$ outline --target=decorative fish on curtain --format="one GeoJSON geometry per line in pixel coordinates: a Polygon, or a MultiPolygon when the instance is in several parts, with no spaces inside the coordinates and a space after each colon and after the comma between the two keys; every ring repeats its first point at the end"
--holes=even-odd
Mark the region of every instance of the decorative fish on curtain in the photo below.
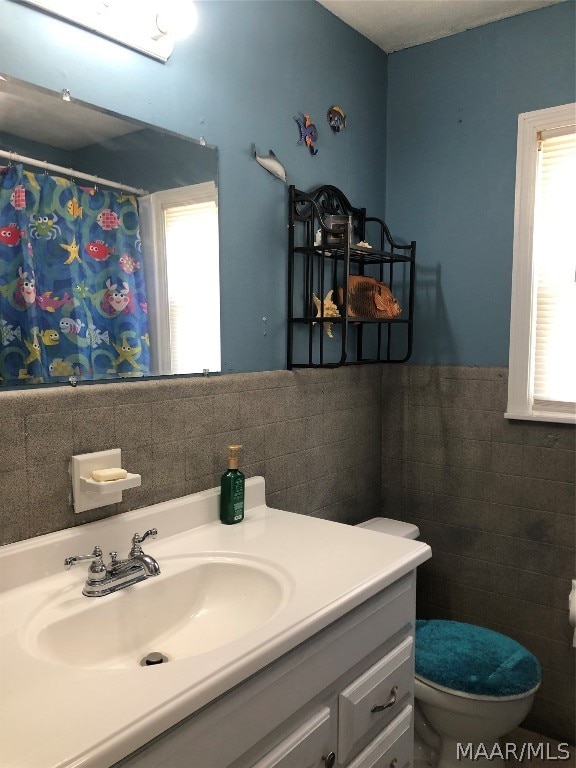
{"type": "Polygon", "coordinates": [[[82,188],[67,179],[25,171],[22,165],[0,168],[0,384],[11,385],[21,382],[53,382],[72,376],[82,379],[141,376],[149,373],[150,363],[146,292],[141,257],[137,201],[133,195],[82,188]]]}

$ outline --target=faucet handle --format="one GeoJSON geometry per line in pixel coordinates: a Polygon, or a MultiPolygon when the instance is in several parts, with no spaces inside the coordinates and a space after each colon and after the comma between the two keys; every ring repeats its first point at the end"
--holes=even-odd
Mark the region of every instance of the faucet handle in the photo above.
{"type": "Polygon", "coordinates": [[[132,546],[128,557],[133,557],[144,553],[140,545],[149,537],[155,538],[158,532],[156,528],[151,528],[145,532],[141,537],[139,533],[135,533],[132,539],[132,546]]]}
{"type": "Polygon", "coordinates": [[[66,568],[69,568],[76,564],[80,562],[89,560],[93,560],[93,566],[96,565],[96,569],[99,569],[100,564],[103,564],[102,557],[102,551],[99,546],[95,546],[93,551],[91,554],[87,555],[70,556],[65,559],[64,564],[66,568]]]}
{"type": "Polygon", "coordinates": [[[146,538],[151,537],[155,537],[158,532],[156,528],[152,528],[148,530],[140,537],[139,533],[135,533],[132,540],[132,544],[139,544],[143,542],[146,538]]]}

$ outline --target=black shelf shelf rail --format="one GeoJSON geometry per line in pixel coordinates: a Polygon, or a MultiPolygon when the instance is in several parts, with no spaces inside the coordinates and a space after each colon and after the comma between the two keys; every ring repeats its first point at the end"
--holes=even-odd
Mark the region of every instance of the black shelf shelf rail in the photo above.
{"type": "Polygon", "coordinates": [[[289,216],[287,369],[311,367],[325,368],[372,363],[404,363],[412,354],[416,242],[412,241],[409,245],[396,243],[383,219],[366,215],[366,209],[352,206],[344,194],[334,186],[324,185],[309,193],[302,192],[291,185],[289,189],[289,216]],[[403,308],[402,315],[392,319],[350,316],[348,282],[351,275],[368,276],[388,285],[403,308]],[[322,301],[331,292],[332,300],[337,304],[340,316],[317,315],[312,294],[322,301]],[[326,322],[333,331],[333,339],[325,333],[326,322]],[[369,240],[371,248],[357,244],[369,240]],[[396,333],[401,327],[402,335],[396,333]]]}

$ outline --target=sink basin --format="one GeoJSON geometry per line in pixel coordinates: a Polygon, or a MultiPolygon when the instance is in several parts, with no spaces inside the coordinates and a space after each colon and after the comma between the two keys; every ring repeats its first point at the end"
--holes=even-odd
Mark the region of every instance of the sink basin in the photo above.
{"type": "Polygon", "coordinates": [[[160,558],[161,574],[107,596],[94,598],[83,597],[79,584],[68,588],[43,605],[27,626],[24,634],[25,644],[33,655],[61,665],[91,668],[121,668],[137,666],[149,653],[160,653],[170,661],[203,654],[235,641],[266,623],[286,604],[291,584],[283,572],[267,563],[235,557],[192,557],[160,558]]]}

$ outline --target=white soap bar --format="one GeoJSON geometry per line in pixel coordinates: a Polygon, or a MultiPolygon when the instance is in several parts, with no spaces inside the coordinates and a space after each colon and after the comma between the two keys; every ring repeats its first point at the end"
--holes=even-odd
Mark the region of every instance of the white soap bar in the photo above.
{"type": "Polygon", "coordinates": [[[121,468],[107,468],[92,471],[92,478],[99,482],[106,482],[127,478],[128,472],[121,468]]]}

